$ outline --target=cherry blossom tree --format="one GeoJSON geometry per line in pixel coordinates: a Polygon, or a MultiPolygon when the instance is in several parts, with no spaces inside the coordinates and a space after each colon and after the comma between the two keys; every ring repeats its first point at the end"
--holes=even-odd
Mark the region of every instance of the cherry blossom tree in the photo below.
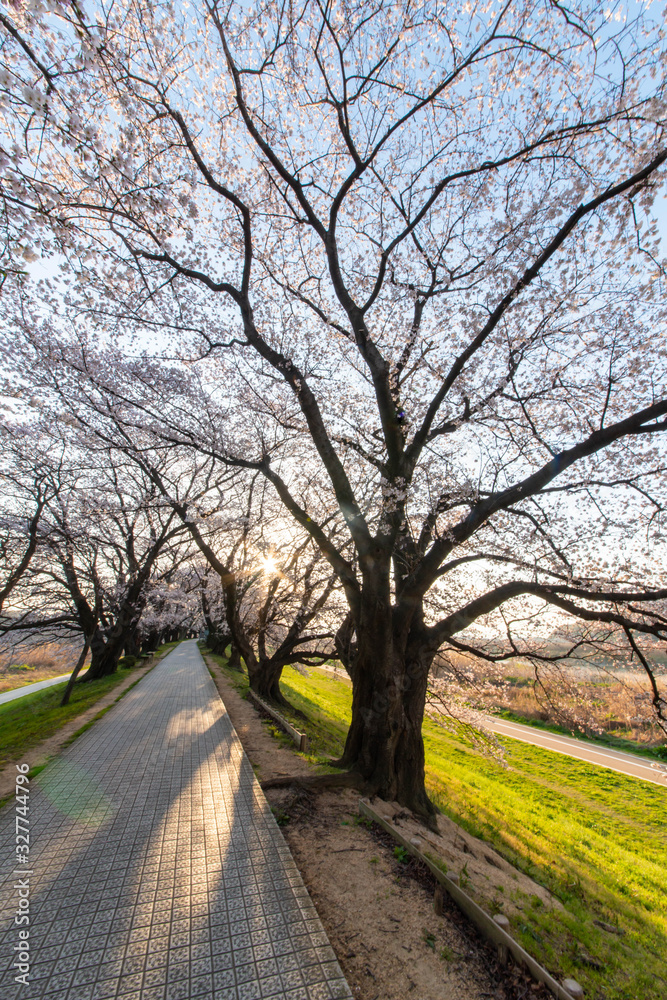
{"type": "MultiPolygon", "coordinates": [[[[141,649],[153,649],[163,640],[192,630],[196,613],[193,604],[193,592],[200,590],[201,609],[218,652],[231,645],[230,665],[239,667],[244,659],[252,688],[261,696],[285,704],[279,685],[283,667],[296,663],[317,665],[337,655],[334,642],[341,616],[340,602],[331,599],[340,588],[336,576],[307,532],[296,533],[284,524],[284,511],[272,488],[257,473],[252,477],[218,472],[215,457],[200,458],[174,443],[151,448],[151,437],[142,429],[127,427],[113,398],[81,380],[82,373],[44,359],[43,377],[40,381],[34,368],[31,383],[51,392],[54,421],[59,417],[71,427],[70,435],[82,456],[103,462],[116,487],[112,494],[133,510],[138,503],[135,487],[126,494],[129,463],[136,471],[138,484],[152,497],[150,504],[170,512],[206,560],[208,569],[202,573],[191,562],[192,552],[181,542],[169,548],[173,559],[152,578],[144,574],[141,585],[138,563],[130,575],[138,584],[122,596],[132,614],[112,614],[114,636],[117,632],[126,655],[137,655],[141,649]],[[217,588],[208,580],[210,568],[217,574],[217,588]],[[78,394],[72,381],[72,373],[77,374],[78,394]],[[115,474],[117,466],[124,470],[122,477],[115,474]]],[[[100,535],[89,528],[90,481],[76,479],[67,496],[66,513],[58,506],[48,546],[66,572],[66,580],[86,636],[93,636],[99,617],[79,592],[74,561],[87,550],[88,574],[97,596],[103,595],[96,568],[100,553],[100,535]],[[70,508],[84,512],[79,532],[72,530],[70,508]]],[[[112,507],[108,510],[109,529],[102,545],[103,559],[109,563],[108,546],[116,547],[118,568],[113,578],[124,579],[125,553],[135,550],[135,524],[112,507]]],[[[144,562],[148,574],[155,556],[165,559],[160,540],[144,562]]],[[[124,359],[106,357],[102,365],[118,374],[124,359]]],[[[92,352],[88,362],[101,360],[92,352]]],[[[328,533],[333,544],[336,527],[328,533]]],[[[180,532],[168,531],[167,540],[180,532]]],[[[99,488],[92,493],[98,503],[99,488]]]]}
{"type": "Polygon", "coordinates": [[[0,472],[0,632],[10,630],[21,617],[16,608],[11,609],[9,615],[3,613],[6,604],[29,572],[38,547],[41,522],[45,507],[53,495],[50,468],[42,452],[44,441],[36,426],[9,418],[0,425],[0,441],[2,445],[0,472]]]}
{"type": "MultiPolygon", "coordinates": [[[[352,721],[341,765],[360,786],[433,816],[425,788],[421,728],[430,665],[441,648],[484,653],[484,634],[504,622],[511,651],[525,641],[516,623],[533,618],[544,605],[576,619],[614,626],[642,656],[641,636],[665,638],[662,531],[667,410],[662,261],[652,205],[664,179],[665,29],[650,8],[586,2],[573,11],[552,0],[493,3],[315,3],[246,5],[208,0],[186,7],[128,1],[55,7],[20,2],[5,16],[3,160],[8,254],[59,254],[68,319],[77,318],[71,364],[85,372],[92,338],[115,335],[126,353],[122,400],[148,432],[206,454],[222,466],[261,474],[338,575],[349,609],[345,641],[353,684],[352,721]],[[181,358],[154,380],[149,354],[181,358]],[[333,518],[347,536],[341,545],[323,527],[333,518]]],[[[53,364],[61,293],[50,278],[46,311],[17,309],[11,321],[53,364]]],[[[118,401],[117,373],[101,367],[90,373],[118,401]]]]}
{"type": "MultiPolygon", "coordinates": [[[[202,625],[201,598],[201,573],[196,564],[192,563],[193,554],[186,544],[172,551],[171,567],[163,565],[158,578],[153,580],[147,589],[145,605],[136,633],[136,653],[152,653],[164,642],[175,641],[200,634],[202,625]]],[[[129,651],[125,646],[125,655],[129,651]]]]}
{"type": "Polygon", "coordinates": [[[50,560],[41,571],[62,588],[73,616],[91,651],[91,663],[83,680],[92,680],[109,675],[116,670],[120,656],[138,627],[147,597],[147,584],[160,572],[159,559],[171,542],[183,534],[183,528],[170,509],[156,501],[155,492],[150,481],[142,480],[134,466],[124,467],[110,454],[107,463],[91,462],[67,491],[61,491],[49,507],[47,544],[50,560]]]}
{"type": "MultiPolygon", "coordinates": [[[[231,646],[230,665],[239,668],[244,659],[251,688],[261,696],[285,705],[279,682],[284,666],[297,663],[315,665],[337,656],[335,643],[340,617],[340,604],[331,598],[340,587],[336,576],[308,532],[295,533],[281,525],[282,506],[261,476],[217,476],[215,457],[196,463],[189,449],[174,445],[156,452],[149,447],[145,431],[133,438],[112,400],[87,386],[83,398],[63,389],[58,370],[47,364],[45,384],[57,389],[60,402],[107,446],[115,448],[136,463],[183,525],[217,577],[217,588],[211,587],[207,572],[201,582],[201,606],[215,647],[220,652],[231,646]],[[218,615],[213,615],[213,603],[218,604],[218,615]]],[[[174,603],[172,594],[164,609],[173,614],[174,603]]],[[[336,531],[335,527],[328,534],[333,545],[336,531]]]]}
{"type": "Polygon", "coordinates": [[[175,584],[190,556],[185,529],[134,464],[106,449],[87,446],[86,438],[69,423],[40,419],[31,423],[14,419],[5,421],[1,499],[4,511],[6,576],[3,591],[2,631],[21,645],[71,635],[83,637],[83,647],[62,703],[66,703],[89,651],[92,657],[87,677],[91,680],[115,671],[121,653],[138,654],[140,635],[149,626],[140,622],[148,604],[150,623],[155,622],[154,592],[161,587],[167,594],[161,597],[161,629],[191,627],[195,621],[184,586],[175,584]]]}

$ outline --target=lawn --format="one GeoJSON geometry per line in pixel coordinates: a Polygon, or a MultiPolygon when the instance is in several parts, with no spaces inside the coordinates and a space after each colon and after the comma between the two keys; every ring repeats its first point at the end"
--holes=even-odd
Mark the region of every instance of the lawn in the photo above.
{"type": "MultiPolygon", "coordinates": [[[[548,888],[563,902],[563,911],[543,912],[536,897],[522,901],[526,920],[512,926],[512,934],[557,976],[573,976],[584,986],[587,997],[614,1000],[661,1000],[667,993],[667,915],[665,905],[667,882],[666,792],[662,788],[504,737],[508,767],[502,767],[429,721],[424,725],[428,790],[439,807],[472,833],[490,842],[505,857],[548,888]],[[594,919],[620,930],[615,935],[595,925],[594,919]]],[[[349,719],[351,686],[314,670],[309,678],[287,668],[281,685],[285,695],[308,720],[294,720],[310,734],[312,759],[341,751],[349,719]]]]}
{"type": "MultiPolygon", "coordinates": [[[[29,751],[42,741],[53,735],[64,725],[84,712],[131,675],[134,670],[119,668],[113,675],[99,680],[75,685],[68,704],[61,708],[60,703],[67,681],[0,705],[0,767],[9,760],[25,758],[29,751]]],[[[158,658],[178,644],[170,643],[160,647],[156,654],[158,658]]]]}

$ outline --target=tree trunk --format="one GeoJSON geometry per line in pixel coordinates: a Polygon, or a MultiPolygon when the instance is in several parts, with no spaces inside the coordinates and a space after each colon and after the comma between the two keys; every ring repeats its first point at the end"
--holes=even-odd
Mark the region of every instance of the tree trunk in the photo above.
{"type": "Polygon", "coordinates": [[[357,658],[357,647],[354,641],[355,631],[354,618],[350,610],[341,624],[334,637],[334,646],[337,658],[352,679],[354,666],[357,658]]]}
{"type": "MultiPolygon", "coordinates": [[[[224,657],[227,648],[231,641],[231,637],[230,633],[213,630],[207,635],[206,643],[213,653],[224,657]]],[[[240,659],[239,661],[239,669],[240,667],[240,659]]]]}
{"type": "Polygon", "coordinates": [[[86,682],[99,679],[111,675],[116,671],[124,643],[124,638],[122,634],[106,639],[99,629],[91,641],[91,660],[89,668],[82,680],[86,682]]]}
{"type": "Polygon", "coordinates": [[[237,645],[232,640],[230,644],[230,654],[228,658],[228,666],[235,670],[242,671],[242,666],[240,652],[237,645]]]}
{"type": "Polygon", "coordinates": [[[389,600],[375,589],[370,595],[362,594],[360,619],[357,629],[357,645],[351,671],[353,686],[352,718],[343,755],[337,764],[361,775],[367,792],[402,804],[423,818],[430,826],[434,826],[436,811],[425,790],[425,763],[422,730],[428,675],[433,655],[419,633],[420,613],[413,616],[418,619],[416,633],[406,624],[405,617],[392,608],[389,600]]]}
{"type": "Polygon", "coordinates": [[[82,681],[94,680],[111,675],[116,671],[121,654],[128,641],[128,637],[136,634],[138,619],[135,608],[131,608],[132,614],[121,613],[111,628],[104,631],[98,628],[93,635],[91,642],[91,662],[89,668],[82,681]]]}
{"type": "Polygon", "coordinates": [[[68,704],[74,685],[77,679],[78,675],[84,664],[90,647],[90,638],[86,636],[81,654],[70,677],[62,698],[60,704],[61,708],[68,704]]]}
{"type": "Polygon", "coordinates": [[[140,653],[140,645],[138,637],[138,633],[136,629],[129,631],[125,638],[124,649],[124,655],[137,657],[140,653]]]}
{"type": "Polygon", "coordinates": [[[146,637],[141,647],[141,653],[151,653],[155,651],[160,644],[160,635],[156,630],[152,630],[146,637]]]}
{"type": "Polygon", "coordinates": [[[251,676],[249,673],[250,688],[260,697],[286,707],[291,707],[283,695],[280,688],[280,680],[284,666],[283,662],[276,663],[270,658],[259,659],[251,676]]]}

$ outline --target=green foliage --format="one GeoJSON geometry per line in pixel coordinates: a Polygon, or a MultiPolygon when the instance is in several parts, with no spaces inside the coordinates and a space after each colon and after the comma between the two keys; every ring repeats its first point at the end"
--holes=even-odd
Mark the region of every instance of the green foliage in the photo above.
{"type": "Polygon", "coordinates": [[[431,950],[435,951],[435,945],[436,939],[434,934],[425,929],[424,928],[423,935],[423,939],[425,943],[431,950]]]}
{"type": "Polygon", "coordinates": [[[358,826],[363,826],[369,830],[372,826],[372,820],[368,817],[360,814],[354,815],[354,824],[358,826]]]}
{"type": "Polygon", "coordinates": [[[439,952],[439,956],[442,961],[451,962],[455,960],[460,957],[453,949],[446,945],[441,948],[439,952]]]}
{"type": "Polygon", "coordinates": [[[277,808],[271,807],[271,811],[275,818],[277,825],[281,827],[285,826],[290,822],[290,817],[288,813],[281,809],[277,808]]]}
{"type": "MultiPolygon", "coordinates": [[[[232,669],[229,667],[227,658],[210,651],[203,641],[199,641],[197,644],[200,650],[209,660],[222,669],[225,675],[231,682],[234,687],[242,697],[246,697],[249,689],[249,681],[246,673],[232,669]]],[[[213,671],[210,671],[213,677],[213,671]]]]}
{"type": "Polygon", "coordinates": [[[393,853],[395,858],[400,862],[404,864],[408,862],[410,856],[408,851],[401,845],[395,845],[393,853]]]}

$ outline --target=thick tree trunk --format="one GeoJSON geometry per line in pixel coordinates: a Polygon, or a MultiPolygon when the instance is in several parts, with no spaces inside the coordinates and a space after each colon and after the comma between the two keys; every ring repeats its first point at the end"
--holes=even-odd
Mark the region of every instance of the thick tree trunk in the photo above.
{"type": "Polygon", "coordinates": [[[121,613],[111,628],[104,631],[98,628],[93,635],[91,642],[91,660],[89,668],[82,681],[94,680],[111,675],[116,671],[121,654],[126,645],[136,633],[138,618],[136,607],[131,607],[125,613],[121,613]]]}
{"type": "Polygon", "coordinates": [[[368,793],[398,802],[418,814],[430,825],[434,824],[436,811],[425,790],[425,763],[422,730],[428,675],[433,655],[418,634],[422,615],[417,613],[411,627],[404,616],[392,608],[387,594],[367,589],[362,598],[360,619],[357,626],[357,645],[350,672],[353,683],[352,718],[343,755],[338,765],[359,774],[368,793]]]}
{"type": "Polygon", "coordinates": [[[240,651],[233,639],[230,644],[230,654],[228,660],[228,664],[230,668],[240,671],[242,671],[242,665],[240,651]]]}
{"type": "Polygon", "coordinates": [[[425,791],[425,767],[422,729],[428,668],[398,662],[388,670],[378,669],[377,661],[369,671],[360,662],[354,690],[352,719],[340,765],[361,774],[368,791],[385,799],[397,801],[429,820],[436,812],[425,791]]]}
{"type": "Polygon", "coordinates": [[[114,636],[105,640],[103,633],[98,630],[91,642],[91,660],[89,668],[82,680],[86,682],[109,676],[116,671],[125,640],[122,634],[114,636]]]}
{"type": "Polygon", "coordinates": [[[224,656],[227,648],[231,641],[231,635],[228,633],[215,630],[210,630],[206,640],[208,646],[212,652],[218,655],[224,656]]]}
{"type": "Polygon", "coordinates": [[[249,678],[251,688],[260,698],[285,706],[291,707],[283,695],[280,688],[280,680],[284,666],[284,662],[275,663],[271,658],[264,658],[257,661],[256,666],[249,678]]]}
{"type": "Polygon", "coordinates": [[[140,645],[137,630],[135,629],[128,633],[125,639],[123,652],[125,656],[133,656],[137,657],[140,653],[140,645]]]}
{"type": "Polygon", "coordinates": [[[155,651],[160,644],[160,635],[156,630],[152,630],[146,637],[141,646],[141,653],[151,653],[155,651]]]}

